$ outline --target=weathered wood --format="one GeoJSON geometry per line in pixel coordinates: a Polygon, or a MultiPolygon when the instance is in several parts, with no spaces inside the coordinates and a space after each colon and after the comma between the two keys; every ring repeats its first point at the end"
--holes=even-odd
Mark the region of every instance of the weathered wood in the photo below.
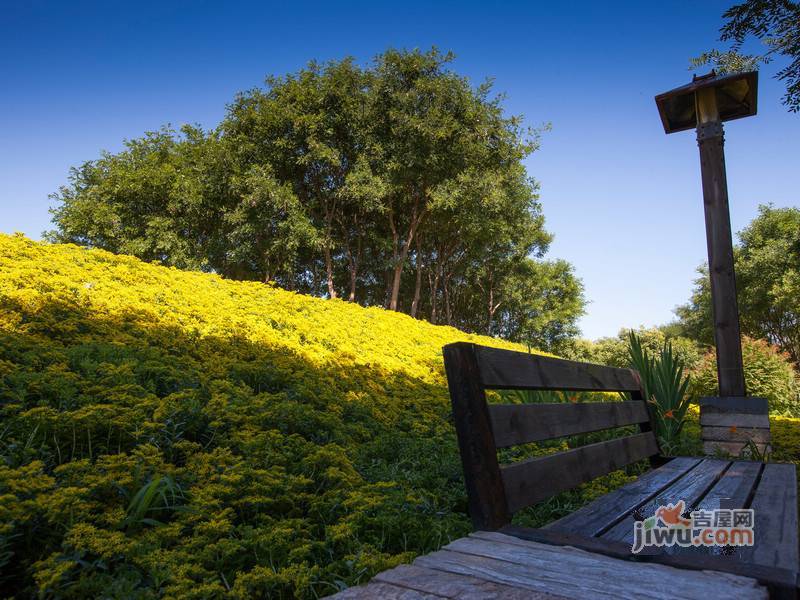
{"type": "Polygon", "coordinates": [[[755,545],[751,552],[747,551],[742,553],[745,560],[750,559],[759,564],[776,566],[797,571],[800,559],[798,555],[797,500],[796,466],[792,464],[769,463],[765,465],[751,504],[755,520],[754,529],[755,545]]]}
{"type": "Polygon", "coordinates": [[[549,456],[538,457],[501,467],[508,509],[511,513],[600,476],[658,453],[658,447],[652,431],[588,445],[549,456]]]}
{"type": "MultiPolygon", "coordinates": [[[[684,499],[687,508],[694,506],[716,483],[730,463],[727,461],[707,458],[651,500],[639,507],[638,511],[643,518],[653,516],[657,507],[665,503],[676,503],[684,499]]],[[[601,534],[603,538],[633,544],[634,515],[630,515],[606,532],[601,534]]]]}
{"type": "MultiPolygon", "coordinates": [[[[713,456],[721,455],[725,456],[729,456],[733,459],[739,458],[746,447],[746,442],[736,442],[714,441],[710,440],[703,443],[703,450],[706,455],[713,456]]],[[[760,452],[764,452],[768,450],[769,444],[758,441],[757,446],[760,452]]]]}
{"type": "Polygon", "coordinates": [[[698,402],[702,413],[724,413],[757,414],[764,415],[768,414],[768,399],[761,397],[701,397],[698,402]]]}
{"type": "MultiPolygon", "coordinates": [[[[559,546],[571,546],[593,553],[631,561],[635,564],[646,563],[656,563],[687,570],[716,571],[740,575],[755,579],[769,588],[772,598],[794,598],[797,585],[797,574],[796,570],[768,566],[734,560],[727,556],[697,555],[646,554],[632,555],[629,544],[598,538],[594,538],[559,530],[523,528],[509,524],[497,532],[524,540],[559,546]]],[[[485,532],[477,532],[472,536],[483,535],[485,532]]]]}
{"type": "Polygon", "coordinates": [[[769,429],[770,425],[768,414],[757,414],[727,413],[706,411],[700,413],[700,422],[701,426],[724,427],[729,427],[733,426],[747,428],[764,428],[769,429]]]}
{"type": "Polygon", "coordinates": [[[552,403],[517,405],[512,404],[490,405],[489,412],[496,445],[500,448],[538,441],[647,422],[649,417],[646,405],[641,401],[624,401],[622,402],[607,402],[566,404],[552,403]]]}
{"type": "Polygon", "coordinates": [[[425,593],[434,594],[438,597],[455,598],[465,600],[563,600],[563,596],[517,588],[480,579],[472,576],[425,568],[417,565],[401,565],[395,568],[377,575],[372,581],[386,583],[425,593]]]}
{"type": "Polygon", "coordinates": [[[684,457],[677,457],[658,468],[647,472],[636,480],[601,497],[564,517],[545,526],[544,528],[575,533],[589,537],[598,535],[621,521],[637,508],[656,497],[691,469],[697,466],[701,459],[684,457]]]}
{"type": "MultiPolygon", "coordinates": [[[[712,488],[695,506],[686,508],[695,510],[736,509],[746,508],[749,504],[751,496],[758,481],[763,467],[763,463],[748,461],[735,461],[724,472],[722,476],[712,488]]],[[[690,560],[698,555],[721,556],[721,560],[730,562],[730,558],[722,554],[722,548],[717,546],[709,547],[703,546],[688,548],[676,546],[663,549],[669,554],[686,556],[690,560]]]]}
{"type": "Polygon", "coordinates": [[[473,525],[477,529],[496,529],[510,521],[503,481],[498,461],[484,389],[481,384],[474,344],[458,343],[445,346],[443,350],[445,366],[468,498],[468,506],[473,525]]]}
{"type": "Polygon", "coordinates": [[[749,440],[756,442],[763,442],[765,443],[770,441],[770,433],[768,429],[735,427],[705,427],[702,429],[703,441],[710,441],[746,442],[749,440]]]}
{"type": "Polygon", "coordinates": [[[377,582],[361,586],[348,588],[332,596],[328,596],[328,600],[373,600],[379,598],[387,600],[440,600],[442,596],[420,592],[414,590],[385,583],[377,582]]]}
{"type": "Polygon", "coordinates": [[[550,390],[593,391],[632,391],[641,389],[638,373],[629,369],[615,368],[548,357],[532,354],[479,346],[475,346],[483,386],[488,389],[517,389],[550,390]]]}
{"type": "Polygon", "coordinates": [[[765,464],[751,461],[734,461],[708,493],[696,504],[695,509],[711,510],[721,508],[746,508],[765,464]]]}
{"type": "Polygon", "coordinates": [[[723,125],[720,121],[697,124],[697,138],[700,156],[709,271],[710,279],[719,390],[721,396],[741,397],[746,395],[742,356],[732,243],[724,153],[723,125]]]}
{"type": "Polygon", "coordinates": [[[414,564],[428,568],[469,575],[511,586],[557,594],[573,598],[702,598],[706,600],[710,597],[766,598],[766,590],[750,579],[721,573],[680,572],[670,567],[656,564],[639,564],[582,551],[574,548],[527,542],[520,546],[519,540],[462,539],[447,545],[447,549],[417,559],[414,564]]]}

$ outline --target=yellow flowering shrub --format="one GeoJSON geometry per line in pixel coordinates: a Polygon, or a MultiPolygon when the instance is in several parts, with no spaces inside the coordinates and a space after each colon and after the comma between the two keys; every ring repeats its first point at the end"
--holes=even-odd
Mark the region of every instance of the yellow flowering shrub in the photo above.
{"type": "Polygon", "coordinates": [[[376,572],[430,550],[470,530],[441,357],[441,346],[459,339],[517,349],[513,344],[419,321],[398,313],[299,295],[259,283],[226,281],[216,275],[178,270],[76,246],[39,244],[18,235],[0,238],[0,589],[23,596],[64,597],[315,597],[366,580],[376,572]]]}
{"type": "MultiPolygon", "coordinates": [[[[88,598],[316,598],[357,583],[469,532],[466,498],[441,357],[441,346],[459,340],[515,349],[520,346],[415,320],[399,313],[299,295],[259,283],[226,281],[215,275],[177,270],[76,246],[39,244],[17,235],[0,237],[0,597],[88,598]]],[[[542,524],[631,479],[631,472],[617,472],[519,515],[521,523],[542,524]]],[[[507,453],[509,459],[564,449],[563,443],[507,453]]]]}

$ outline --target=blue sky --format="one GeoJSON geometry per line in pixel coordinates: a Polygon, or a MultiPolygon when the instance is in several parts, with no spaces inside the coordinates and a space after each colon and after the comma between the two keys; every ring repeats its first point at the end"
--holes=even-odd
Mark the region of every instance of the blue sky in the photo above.
{"type": "MultiPolygon", "coordinates": [[[[698,157],[693,131],[664,136],[652,96],[689,81],[688,58],[714,46],[723,11],[731,2],[447,2],[281,2],[55,2],[1,0],[0,31],[0,232],[21,231],[36,239],[49,226],[48,196],[66,181],[69,167],[97,157],[101,150],[119,151],[122,141],[167,123],[216,126],[235,92],[260,85],[265,75],[295,71],[310,60],[338,59],[350,55],[364,62],[388,47],[454,50],[456,69],[477,83],[492,76],[497,91],[506,92],[508,112],[524,115],[530,125],[553,123],[539,151],[528,160],[528,172],[539,181],[548,229],[556,235],[549,256],[569,259],[584,282],[589,305],[581,325],[586,338],[615,334],[620,328],[671,321],[673,308],[688,298],[695,269],[706,257],[698,157]]],[[[733,230],[741,229],[755,216],[759,203],[798,206],[800,115],[789,114],[779,102],[784,87],[770,77],[779,64],[772,64],[761,74],[758,117],[728,123],[725,134],[733,230]]]]}

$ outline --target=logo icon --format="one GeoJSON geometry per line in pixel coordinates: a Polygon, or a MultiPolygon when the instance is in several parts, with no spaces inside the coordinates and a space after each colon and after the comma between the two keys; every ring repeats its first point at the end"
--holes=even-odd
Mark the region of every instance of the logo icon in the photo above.
{"type": "Polygon", "coordinates": [[[704,509],[687,511],[685,501],[682,499],[674,503],[664,503],[658,506],[654,512],[653,516],[634,522],[634,538],[632,548],[634,554],[641,552],[646,547],[668,547],[672,546],[691,547],[720,547],[727,550],[739,546],[754,546],[754,511],[750,509],[731,509],[719,508],[711,510],[704,509]]]}

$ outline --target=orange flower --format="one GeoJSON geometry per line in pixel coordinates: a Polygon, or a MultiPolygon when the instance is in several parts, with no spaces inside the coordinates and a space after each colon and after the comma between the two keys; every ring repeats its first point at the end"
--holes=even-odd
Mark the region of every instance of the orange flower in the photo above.
{"type": "Polygon", "coordinates": [[[734,425],[729,428],[729,431],[732,433],[736,433],[737,431],[737,426],[734,425]]]}
{"type": "Polygon", "coordinates": [[[664,413],[664,417],[666,418],[670,418],[670,419],[674,418],[673,412],[672,408],[664,413]]]}
{"type": "Polygon", "coordinates": [[[577,403],[578,398],[577,395],[573,395],[568,399],[573,403],[577,403]]]}

